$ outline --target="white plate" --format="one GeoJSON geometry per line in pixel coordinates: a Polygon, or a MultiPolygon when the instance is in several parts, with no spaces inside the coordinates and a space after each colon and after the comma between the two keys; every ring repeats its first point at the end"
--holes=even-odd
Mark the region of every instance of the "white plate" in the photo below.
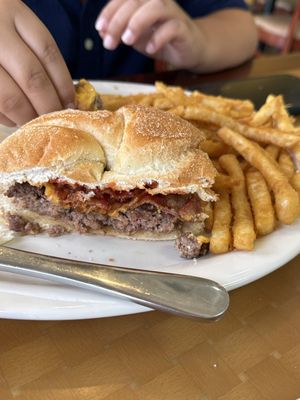
{"type": "MultiPolygon", "coordinates": [[[[257,240],[254,252],[232,252],[225,255],[215,256],[206,256],[196,261],[183,260],[178,255],[172,242],[159,242],[131,241],[124,239],[73,234],[57,238],[50,238],[46,236],[26,237],[9,242],[11,247],[61,257],[137,268],[158,270],[205,277],[216,281],[223,285],[229,290],[239,287],[255,280],[273,271],[286,263],[300,252],[300,219],[294,225],[281,227],[273,233],[264,238],[257,240]]],[[[57,320],[80,319],[121,315],[147,311],[148,309],[130,302],[102,294],[98,294],[81,289],[41,280],[8,273],[0,273],[0,318],[57,320]]],[[[153,91],[153,87],[148,85],[129,84],[114,82],[93,82],[99,93],[120,93],[124,94],[153,91]]],[[[7,134],[8,130],[2,129],[3,137],[7,134]]]]}

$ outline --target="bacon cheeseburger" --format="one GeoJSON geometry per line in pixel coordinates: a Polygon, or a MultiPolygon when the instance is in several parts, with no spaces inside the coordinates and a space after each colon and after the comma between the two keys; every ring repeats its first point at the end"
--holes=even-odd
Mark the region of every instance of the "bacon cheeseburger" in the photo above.
{"type": "Polygon", "coordinates": [[[70,232],[105,234],[128,238],[151,240],[174,239],[183,234],[183,239],[178,246],[184,256],[194,257],[201,247],[190,248],[190,232],[196,235],[201,233],[206,216],[203,210],[203,203],[215,200],[215,195],[210,189],[213,183],[216,172],[208,156],[199,149],[199,144],[204,138],[199,130],[186,121],[169,113],[145,106],[126,106],[115,112],[104,111],[86,112],[75,110],[56,112],[39,117],[19,129],[0,144],[0,174],[1,196],[0,204],[2,219],[10,231],[26,234],[45,232],[52,236],[60,235],[70,232]]]}

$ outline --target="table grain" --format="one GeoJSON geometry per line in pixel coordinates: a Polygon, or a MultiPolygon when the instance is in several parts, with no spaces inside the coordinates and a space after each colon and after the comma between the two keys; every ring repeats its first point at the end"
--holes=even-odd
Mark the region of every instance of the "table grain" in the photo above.
{"type": "Polygon", "coordinates": [[[294,400],[300,396],[300,255],[280,269],[261,279],[231,292],[231,302],[230,309],[222,320],[210,324],[169,315],[156,311],[140,314],[109,318],[73,321],[34,321],[0,320],[0,400],[39,400],[157,400],[206,400],[210,399],[227,400],[294,400]]]}

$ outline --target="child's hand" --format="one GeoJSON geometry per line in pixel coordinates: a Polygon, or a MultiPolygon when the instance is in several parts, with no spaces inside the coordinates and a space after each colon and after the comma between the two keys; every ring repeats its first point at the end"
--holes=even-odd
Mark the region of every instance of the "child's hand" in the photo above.
{"type": "Polygon", "coordinates": [[[121,42],[132,46],[139,51],[147,55],[166,61],[175,67],[186,68],[192,68],[199,63],[200,54],[203,40],[203,35],[193,20],[172,0],[111,0],[102,11],[99,16],[96,23],[96,28],[103,40],[104,47],[111,50],[115,49],[121,42]]]}
{"type": "Polygon", "coordinates": [[[67,106],[74,101],[74,92],[72,80],[64,61],[54,40],[46,28],[34,14],[20,0],[0,0],[0,123],[10,126],[20,125],[41,114],[60,109],[67,106]]]}

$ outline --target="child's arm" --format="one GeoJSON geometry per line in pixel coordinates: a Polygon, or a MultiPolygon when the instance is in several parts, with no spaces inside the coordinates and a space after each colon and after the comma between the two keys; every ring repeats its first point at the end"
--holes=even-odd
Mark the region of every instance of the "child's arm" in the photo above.
{"type": "Polygon", "coordinates": [[[176,68],[184,68],[200,72],[218,70],[241,63],[254,54],[257,42],[256,29],[251,14],[245,10],[228,8],[215,12],[203,18],[193,19],[172,0],[111,0],[99,15],[96,24],[96,28],[103,39],[104,47],[113,50],[122,42],[151,57],[165,61],[176,68]]]}

